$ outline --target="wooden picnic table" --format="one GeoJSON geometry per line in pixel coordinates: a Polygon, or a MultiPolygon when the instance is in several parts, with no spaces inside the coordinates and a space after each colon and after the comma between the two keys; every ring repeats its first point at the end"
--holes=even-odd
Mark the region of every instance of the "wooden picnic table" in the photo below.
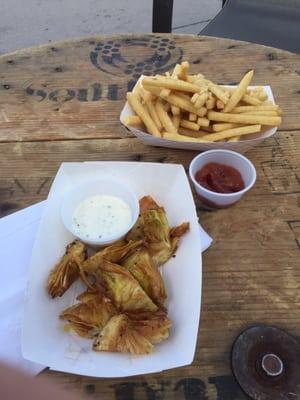
{"type": "Polygon", "coordinates": [[[125,131],[119,121],[119,114],[124,104],[126,91],[132,88],[140,74],[163,72],[172,68],[176,62],[188,59],[193,73],[200,72],[217,82],[229,84],[237,82],[250,67],[255,69],[254,84],[270,84],[277,102],[283,108],[284,120],[276,135],[246,154],[257,168],[257,181],[255,186],[235,207],[211,212],[197,203],[200,222],[214,238],[213,246],[203,254],[203,284],[202,307],[198,345],[193,365],[150,375],[116,379],[96,379],[49,371],[42,373],[53,382],[68,390],[78,392],[86,399],[121,400],[145,399],[150,400],[188,399],[237,400],[246,398],[235,382],[230,369],[230,352],[233,341],[242,330],[256,323],[272,324],[285,329],[292,334],[300,336],[300,274],[299,270],[300,240],[300,56],[288,52],[254,44],[224,39],[187,35],[118,35],[90,37],[21,50],[0,57],[0,146],[1,158],[0,181],[0,211],[3,216],[46,198],[54,176],[62,161],[111,160],[150,161],[164,163],[181,163],[187,168],[196,152],[163,148],[147,147],[125,131]]]}

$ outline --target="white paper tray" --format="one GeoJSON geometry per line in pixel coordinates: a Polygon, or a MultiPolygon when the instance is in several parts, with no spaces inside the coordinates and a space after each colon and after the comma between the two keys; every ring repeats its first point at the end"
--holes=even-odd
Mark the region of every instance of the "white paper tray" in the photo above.
{"type": "MultiPolygon", "coordinates": [[[[265,128],[265,130],[257,134],[247,135],[247,138],[237,142],[231,142],[193,143],[168,140],[155,137],[147,133],[131,127],[129,128],[124,125],[125,118],[129,115],[135,115],[127,101],[120,115],[120,121],[127,130],[131,132],[146,145],[190,150],[199,151],[203,151],[215,149],[229,149],[240,153],[244,153],[248,150],[257,145],[267,138],[275,134],[277,127],[265,128]]],[[[268,100],[274,102],[273,94],[270,86],[263,86],[268,96],[268,100]]],[[[249,88],[255,88],[255,86],[249,86],[249,88]]],[[[234,86],[224,86],[227,87],[236,87],[234,86]]]]}
{"type": "Polygon", "coordinates": [[[194,203],[187,177],[181,165],[174,165],[150,163],[120,162],[89,162],[87,163],[65,163],[61,165],[50,191],[33,250],[30,268],[22,333],[22,349],[24,358],[48,366],[53,369],[66,372],[97,377],[118,377],[149,373],[190,364],[193,360],[197,338],[200,313],[202,272],[201,261],[201,247],[197,217],[194,203]],[[91,350],[92,342],[64,332],[63,327],[64,323],[58,317],[61,311],[74,303],[76,296],[84,290],[80,282],[74,284],[62,298],[51,300],[46,291],[46,283],[49,272],[65,251],[65,247],[73,238],[63,225],[60,216],[60,206],[64,193],[75,185],[86,180],[111,176],[127,184],[140,197],[147,194],[152,195],[156,201],[165,207],[171,226],[189,220],[191,229],[182,239],[175,258],[173,258],[161,269],[168,293],[167,307],[173,324],[170,339],[156,346],[153,354],[142,356],[133,356],[125,354],[97,352],[91,350]]]}

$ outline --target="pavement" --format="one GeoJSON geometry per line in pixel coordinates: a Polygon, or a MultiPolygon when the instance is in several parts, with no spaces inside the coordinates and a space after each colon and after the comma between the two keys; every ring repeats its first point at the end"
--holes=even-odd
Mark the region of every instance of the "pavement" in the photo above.
{"type": "MultiPolygon", "coordinates": [[[[19,49],[76,37],[88,36],[96,34],[125,33],[150,33],[152,29],[152,0],[25,0],[2,1],[0,17],[0,54],[11,52],[19,49]]],[[[196,34],[221,10],[221,0],[174,0],[173,19],[173,32],[180,33],[191,33],[196,34]]]]}

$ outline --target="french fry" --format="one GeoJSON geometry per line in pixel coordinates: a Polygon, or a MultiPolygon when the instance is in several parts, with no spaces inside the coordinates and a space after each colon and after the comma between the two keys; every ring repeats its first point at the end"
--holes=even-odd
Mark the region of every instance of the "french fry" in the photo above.
{"type": "Polygon", "coordinates": [[[193,104],[195,103],[199,96],[199,93],[194,93],[190,100],[193,104]]]}
{"type": "Polygon", "coordinates": [[[241,113],[250,111],[254,112],[255,111],[278,111],[280,106],[272,104],[267,104],[269,105],[253,106],[239,106],[233,109],[232,112],[235,113],[241,113]]]}
{"type": "Polygon", "coordinates": [[[216,101],[215,97],[212,97],[212,96],[206,101],[205,105],[208,110],[212,110],[215,107],[216,101]]]}
{"type": "Polygon", "coordinates": [[[172,133],[177,133],[177,131],[171,119],[166,111],[165,112],[164,106],[160,100],[158,99],[155,104],[155,108],[159,119],[164,129],[172,133]]]}
{"type": "Polygon", "coordinates": [[[144,103],[147,103],[149,101],[153,101],[155,97],[152,93],[146,90],[142,87],[140,90],[141,97],[144,103]]]}
{"type": "Polygon", "coordinates": [[[193,83],[197,80],[196,75],[188,75],[187,78],[187,82],[192,83],[193,83]]]}
{"type": "Polygon", "coordinates": [[[130,115],[125,118],[124,123],[126,126],[135,127],[139,129],[144,127],[144,126],[143,122],[139,116],[135,115],[130,115]]]}
{"type": "Polygon", "coordinates": [[[178,133],[185,136],[196,137],[194,138],[201,137],[207,134],[208,133],[202,130],[201,132],[200,130],[196,131],[181,127],[178,128],[178,133]]]}
{"type": "Polygon", "coordinates": [[[219,99],[226,105],[229,100],[228,99],[228,97],[224,91],[217,85],[210,81],[209,80],[208,86],[209,90],[219,99]]]}
{"type": "Polygon", "coordinates": [[[281,117],[253,115],[247,114],[233,114],[220,112],[210,111],[208,113],[208,119],[213,121],[226,122],[234,123],[249,124],[257,124],[273,126],[279,126],[282,121],[281,117]]]}
{"type": "Polygon", "coordinates": [[[207,113],[207,111],[208,111],[206,107],[202,107],[198,109],[198,114],[200,117],[204,117],[207,113]]]}
{"type": "Polygon", "coordinates": [[[200,74],[192,75],[188,75],[187,77],[187,81],[191,83],[194,83],[200,80],[202,80],[200,81],[204,80],[204,76],[203,75],[199,73],[200,74]]]}
{"type": "Polygon", "coordinates": [[[178,115],[174,115],[172,116],[172,120],[174,127],[178,130],[180,122],[180,114],[178,115]]]}
{"type": "Polygon", "coordinates": [[[193,106],[191,102],[177,95],[172,94],[168,96],[167,101],[172,105],[174,105],[178,107],[182,110],[197,114],[198,115],[199,115],[199,111],[193,106]]]}
{"type": "Polygon", "coordinates": [[[258,93],[257,89],[252,89],[254,90],[247,89],[246,94],[250,96],[250,97],[254,97],[258,98],[258,97],[259,91],[258,93]]]}
{"type": "Polygon", "coordinates": [[[217,99],[216,104],[217,109],[222,109],[226,106],[225,105],[221,100],[217,99]]]}
{"type": "Polygon", "coordinates": [[[189,69],[190,66],[188,61],[183,61],[181,64],[181,71],[177,74],[179,75],[177,75],[179,79],[181,79],[185,81],[187,78],[188,73],[189,69]]]}
{"type": "Polygon", "coordinates": [[[189,113],[189,121],[195,122],[197,119],[197,115],[193,113],[189,113]]]}
{"type": "Polygon", "coordinates": [[[140,81],[138,81],[135,85],[132,91],[139,100],[140,100],[141,96],[141,92],[142,88],[140,81]]]}
{"type": "Polygon", "coordinates": [[[261,91],[264,91],[264,86],[256,86],[252,89],[248,89],[248,91],[252,91],[250,90],[259,92],[261,91]]]}
{"type": "Polygon", "coordinates": [[[163,132],[163,138],[167,139],[168,140],[180,141],[189,142],[193,142],[197,143],[202,142],[208,142],[208,140],[202,140],[202,137],[197,138],[188,136],[185,136],[180,134],[168,132],[163,132]]]}
{"type": "Polygon", "coordinates": [[[258,115],[273,116],[277,116],[279,115],[277,111],[273,110],[275,111],[269,110],[259,110],[255,111],[256,110],[252,111],[247,111],[240,114],[244,114],[258,115]]]}
{"type": "Polygon", "coordinates": [[[171,111],[173,115],[180,115],[180,108],[173,105],[171,105],[171,111]]]}
{"type": "Polygon", "coordinates": [[[127,93],[127,100],[130,106],[141,119],[145,125],[149,133],[153,134],[155,136],[159,137],[161,136],[159,131],[155,124],[151,118],[147,110],[144,105],[142,105],[139,99],[135,93],[127,93]]]}
{"type": "Polygon", "coordinates": [[[186,100],[186,101],[190,102],[190,98],[191,100],[190,96],[184,93],[180,92],[176,92],[176,95],[181,98],[186,100]]]}
{"type": "Polygon", "coordinates": [[[229,90],[233,88],[223,87],[222,88],[224,92],[228,97],[228,99],[233,91],[231,91],[229,90]]]}
{"type": "Polygon", "coordinates": [[[259,97],[260,92],[261,93],[265,93],[264,88],[263,86],[256,86],[253,88],[248,88],[247,90],[247,94],[251,95],[249,96],[259,97]]]}
{"type": "Polygon", "coordinates": [[[152,119],[159,131],[163,130],[162,129],[162,125],[159,118],[157,114],[157,112],[155,108],[155,104],[151,101],[148,101],[146,104],[146,106],[150,115],[152,119]]]}
{"type": "Polygon", "coordinates": [[[160,93],[160,97],[165,98],[171,93],[170,89],[162,89],[160,93]]]}
{"type": "Polygon", "coordinates": [[[202,127],[208,127],[210,123],[209,119],[201,117],[200,116],[197,120],[197,124],[201,126],[202,127]]]}
{"type": "Polygon", "coordinates": [[[240,136],[233,136],[235,137],[231,137],[226,141],[231,142],[236,142],[240,140],[240,136]]]}
{"type": "Polygon", "coordinates": [[[165,88],[173,90],[183,91],[187,92],[196,93],[200,91],[200,90],[199,86],[190,83],[185,81],[177,80],[173,78],[163,77],[164,76],[160,76],[158,77],[146,77],[143,79],[143,83],[147,85],[156,86],[161,88],[165,88]]]}
{"type": "MultiPolygon", "coordinates": [[[[182,66],[180,64],[176,64],[176,65],[171,75],[169,73],[169,77],[173,77],[174,79],[178,79],[178,77],[181,73],[182,71],[182,66]]],[[[161,97],[168,97],[166,96],[170,95],[171,91],[170,89],[163,89],[161,93],[161,97]]]]}
{"type": "Polygon", "coordinates": [[[186,128],[196,131],[198,131],[200,127],[197,123],[182,119],[180,122],[180,126],[186,128]]]}
{"type": "Polygon", "coordinates": [[[149,85],[147,85],[143,83],[143,88],[154,95],[159,97],[161,92],[161,89],[158,87],[153,86],[149,85]]]}
{"type": "Polygon", "coordinates": [[[176,64],[173,71],[171,76],[174,78],[178,77],[180,75],[182,67],[180,64],[176,64]]]}
{"type": "MultiPolygon", "coordinates": [[[[176,64],[171,76],[172,78],[177,79],[179,78],[177,77],[181,74],[182,68],[183,67],[179,64],[176,64]]],[[[171,95],[171,90],[169,89],[163,89],[161,97],[168,97],[170,93],[171,95]]],[[[170,78],[170,73],[169,76],[170,78]]]]}
{"type": "Polygon", "coordinates": [[[214,132],[218,132],[234,128],[239,127],[242,125],[231,123],[217,123],[219,124],[214,124],[212,125],[212,129],[214,132]]]}
{"type": "Polygon", "coordinates": [[[259,100],[264,101],[268,99],[268,98],[267,94],[263,91],[261,91],[258,96],[259,100]]]}
{"type": "Polygon", "coordinates": [[[213,133],[213,131],[211,125],[207,126],[209,127],[202,126],[200,127],[202,131],[205,131],[207,133],[213,133]]]}
{"type": "Polygon", "coordinates": [[[248,104],[250,104],[256,106],[260,105],[261,103],[261,102],[258,98],[251,96],[247,94],[244,94],[243,98],[242,96],[242,101],[243,101],[248,104]]]}
{"type": "Polygon", "coordinates": [[[199,95],[198,96],[194,104],[195,108],[199,109],[204,106],[204,105],[206,102],[208,98],[208,92],[205,92],[199,95]]]}
{"type": "Polygon", "coordinates": [[[139,116],[137,115],[130,115],[126,116],[125,120],[125,124],[132,125],[139,125],[143,124],[143,122],[139,116]]]}
{"type": "MultiPolygon", "coordinates": [[[[266,95],[265,91],[263,86],[255,86],[255,87],[250,89],[248,88],[245,93],[245,95],[249,95],[249,96],[258,98],[260,101],[259,96],[262,93],[266,95]]],[[[224,92],[228,92],[229,95],[232,95],[236,89],[236,87],[224,86],[222,88],[224,92]]],[[[241,100],[243,101],[243,97],[241,100]]]]}
{"type": "Polygon", "coordinates": [[[258,125],[252,125],[235,128],[216,133],[212,133],[204,136],[201,139],[209,141],[218,141],[231,138],[232,137],[245,135],[260,132],[261,128],[261,125],[257,124],[258,125]]]}
{"type": "Polygon", "coordinates": [[[232,111],[232,109],[236,107],[236,106],[244,95],[253,77],[254,72],[255,71],[251,70],[243,77],[235,91],[232,94],[224,108],[223,111],[225,113],[232,111]]]}
{"type": "Polygon", "coordinates": [[[203,77],[205,76],[202,76],[202,77],[195,80],[194,84],[199,86],[200,88],[201,89],[199,93],[203,93],[203,92],[208,90],[208,80],[203,77]]]}
{"type": "Polygon", "coordinates": [[[169,112],[171,109],[171,105],[167,102],[163,104],[163,106],[166,112],[169,112]]]}

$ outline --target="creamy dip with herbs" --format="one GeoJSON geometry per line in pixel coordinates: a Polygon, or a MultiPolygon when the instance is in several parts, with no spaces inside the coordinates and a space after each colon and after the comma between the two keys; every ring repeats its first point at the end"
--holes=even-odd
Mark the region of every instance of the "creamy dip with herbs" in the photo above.
{"type": "Polygon", "coordinates": [[[99,240],[108,238],[126,230],[130,225],[132,218],[132,213],[128,204],[118,197],[107,195],[97,195],[88,198],[81,202],[74,211],[72,218],[72,225],[75,233],[80,237],[92,240],[99,240]]]}

